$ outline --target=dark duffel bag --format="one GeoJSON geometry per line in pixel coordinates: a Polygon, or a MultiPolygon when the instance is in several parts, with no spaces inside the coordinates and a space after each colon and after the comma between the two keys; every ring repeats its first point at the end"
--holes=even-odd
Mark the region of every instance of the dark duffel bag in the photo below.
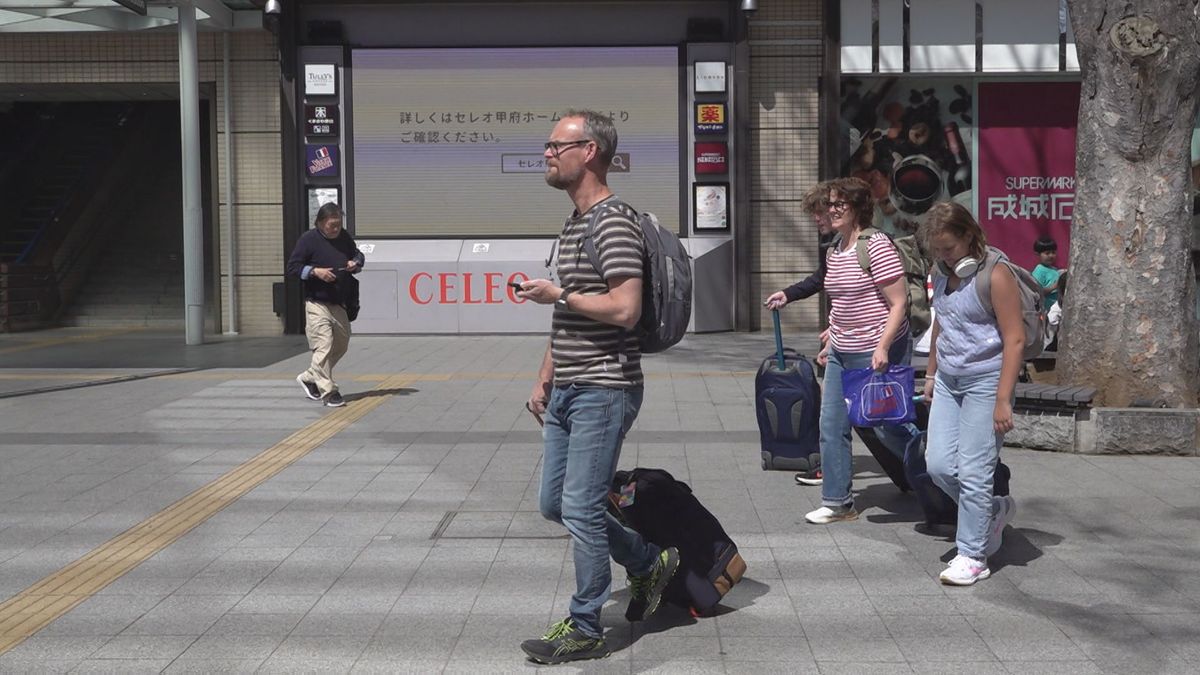
{"type": "MultiPolygon", "coordinates": [[[[907,479],[921,507],[927,526],[947,525],[956,525],[958,508],[956,503],[933,482],[928,472],[925,457],[927,433],[922,428],[922,433],[911,441],[905,455],[904,466],[907,479]]],[[[1010,489],[1011,469],[998,459],[994,474],[993,495],[998,496],[1008,496],[1010,489]]]]}
{"type": "Polygon", "coordinates": [[[614,476],[609,503],[609,511],[627,526],[637,532],[646,540],[662,548],[675,546],[680,552],[680,566],[664,593],[664,598],[673,604],[691,609],[692,613],[699,616],[711,614],[722,598],[744,575],[747,565],[738,553],[737,546],[727,534],[716,517],[701,504],[687,484],[677,480],[664,469],[636,468],[630,471],[618,471],[614,476]]]}

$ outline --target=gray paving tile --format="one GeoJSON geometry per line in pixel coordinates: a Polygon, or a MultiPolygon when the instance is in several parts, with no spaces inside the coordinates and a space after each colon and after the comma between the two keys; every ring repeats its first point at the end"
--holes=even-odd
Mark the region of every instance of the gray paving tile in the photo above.
{"type": "Polygon", "coordinates": [[[91,659],[80,662],[70,673],[93,674],[129,675],[142,674],[149,675],[163,672],[172,663],[172,659],[91,659]]]}
{"type": "MultiPolygon", "coordinates": [[[[644,660],[634,659],[630,666],[633,673],[676,674],[692,673],[709,674],[721,674],[730,672],[728,662],[691,660],[676,658],[666,660],[644,660]]],[[[754,668],[747,672],[762,672],[762,663],[753,663],[754,668]]],[[[786,672],[795,672],[789,668],[786,672]]],[[[811,672],[816,673],[815,667],[811,672]]]]}
{"type": "Polygon", "coordinates": [[[163,672],[171,675],[178,674],[194,674],[198,675],[215,674],[223,674],[236,675],[256,673],[263,660],[207,659],[199,659],[179,658],[170,664],[163,672]]]}
{"type": "Polygon", "coordinates": [[[359,612],[318,612],[314,607],[291,632],[291,636],[368,636],[373,635],[386,617],[385,613],[359,612]]]}
{"type": "Polygon", "coordinates": [[[283,641],[283,636],[237,635],[222,635],[208,634],[194,641],[179,658],[186,660],[261,660],[269,657],[283,641]]]}
{"type": "Polygon", "coordinates": [[[122,635],[113,638],[98,650],[90,655],[90,659],[109,659],[134,660],[139,659],[172,660],[184,652],[196,638],[190,637],[178,637],[162,635],[151,636],[137,635],[122,635]]]}
{"type": "Polygon", "coordinates": [[[328,674],[349,673],[354,665],[354,660],[350,658],[305,658],[301,657],[293,658],[273,656],[262,663],[256,672],[267,674],[291,674],[300,672],[328,674]]]}
{"type": "Polygon", "coordinates": [[[202,634],[239,601],[239,596],[210,595],[206,596],[173,596],[164,600],[123,631],[122,635],[186,636],[197,637],[202,634]]]}
{"type": "Polygon", "coordinates": [[[308,611],[320,598],[320,594],[282,594],[267,592],[260,592],[256,590],[248,594],[239,600],[235,606],[230,609],[230,613],[237,614],[276,614],[303,613],[308,611]]]}
{"type": "Polygon", "coordinates": [[[888,675],[895,673],[924,672],[915,670],[909,663],[885,663],[864,661],[860,662],[837,662],[823,661],[818,664],[821,675],[888,675]]]}
{"type": "Polygon", "coordinates": [[[722,638],[721,645],[725,658],[733,661],[788,662],[796,662],[805,663],[813,660],[814,654],[811,643],[800,637],[785,638],[777,637],[734,637],[722,638]]]}
{"type": "Polygon", "coordinates": [[[1039,661],[1043,662],[1056,661],[1086,661],[1087,657],[1074,642],[1067,638],[1009,637],[997,637],[983,636],[984,640],[993,653],[1002,661],[1007,662],[1039,661]]]}
{"type": "Polygon", "coordinates": [[[904,662],[905,658],[896,642],[890,638],[872,638],[860,639],[854,636],[843,635],[839,638],[829,637],[810,641],[812,655],[819,664],[829,661],[850,662],[904,662]]]}

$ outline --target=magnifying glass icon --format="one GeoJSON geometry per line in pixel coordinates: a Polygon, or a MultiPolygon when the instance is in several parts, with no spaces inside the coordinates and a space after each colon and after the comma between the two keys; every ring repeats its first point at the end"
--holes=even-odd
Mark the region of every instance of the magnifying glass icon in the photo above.
{"type": "Polygon", "coordinates": [[[623,153],[614,155],[611,164],[615,168],[621,171],[628,172],[629,170],[629,166],[626,159],[627,155],[623,153]]]}

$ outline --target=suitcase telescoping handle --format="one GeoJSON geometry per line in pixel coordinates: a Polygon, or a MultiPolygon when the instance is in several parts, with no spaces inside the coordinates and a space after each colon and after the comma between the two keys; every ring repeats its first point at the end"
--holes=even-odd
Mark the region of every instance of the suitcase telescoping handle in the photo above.
{"type": "Polygon", "coordinates": [[[772,315],[774,327],[774,333],[777,356],[777,364],[780,371],[784,371],[786,367],[782,337],[781,324],[779,311],[777,308],[772,310],[772,315]]]}

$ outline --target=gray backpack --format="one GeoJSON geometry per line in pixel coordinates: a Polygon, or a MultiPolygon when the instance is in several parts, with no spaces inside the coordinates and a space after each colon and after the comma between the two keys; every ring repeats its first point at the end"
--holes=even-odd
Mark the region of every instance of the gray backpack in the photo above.
{"type": "Polygon", "coordinates": [[[995,315],[990,293],[992,271],[997,264],[1003,264],[1009,268],[1016,278],[1025,333],[1025,341],[1023,353],[1024,360],[1031,360],[1041,355],[1044,347],[1046,331],[1046,317],[1042,309],[1041,287],[1029,271],[1012,263],[1005,253],[989,245],[986,258],[978,271],[975,285],[980,302],[990,314],[995,315]]]}
{"type": "Polygon", "coordinates": [[[600,273],[599,257],[594,238],[595,229],[600,218],[622,205],[634,211],[644,242],[642,314],[634,330],[640,341],[640,351],[645,354],[662,352],[679,342],[685,334],[690,321],[692,300],[692,283],[691,258],[674,232],[662,227],[654,213],[639,212],[623,202],[612,198],[593,211],[583,237],[583,249],[593,267],[600,273]]]}

